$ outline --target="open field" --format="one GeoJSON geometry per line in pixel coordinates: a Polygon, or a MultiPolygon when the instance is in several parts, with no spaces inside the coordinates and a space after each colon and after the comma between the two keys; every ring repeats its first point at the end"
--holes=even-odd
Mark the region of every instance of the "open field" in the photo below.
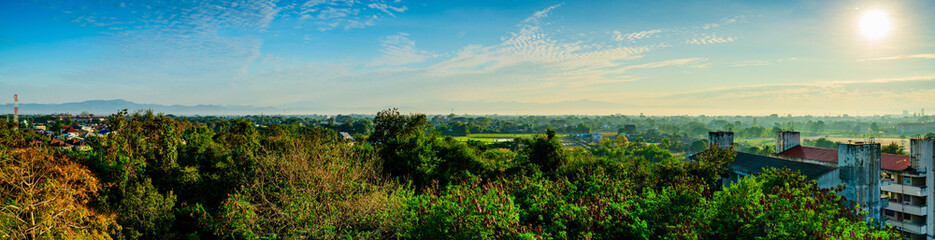
{"type": "MultiPolygon", "coordinates": [[[[467,136],[462,136],[452,137],[459,141],[475,140],[485,142],[493,142],[499,139],[506,140],[511,140],[515,138],[531,138],[538,134],[521,134],[499,133],[479,133],[475,134],[471,134],[467,136]]],[[[561,138],[569,135],[567,134],[558,134],[557,136],[561,138]]]]}
{"type": "Polygon", "coordinates": [[[740,144],[742,144],[752,146],[773,145],[775,145],[775,139],[773,138],[754,138],[750,139],[744,138],[735,138],[735,143],[740,144]]]}
{"type": "MultiPolygon", "coordinates": [[[[894,142],[903,147],[907,152],[909,148],[909,139],[893,138],[873,138],[872,142],[880,143],[883,147],[884,146],[894,142]]],[[[870,139],[858,137],[840,137],[828,136],[827,139],[834,142],[841,142],[845,143],[849,141],[856,142],[866,142],[871,141],[870,139]]],[[[806,139],[817,139],[821,137],[815,136],[813,137],[803,137],[803,142],[805,138],[806,139]]]]}
{"type": "MultiPolygon", "coordinates": [[[[741,138],[736,138],[735,143],[748,145],[753,146],[771,145],[775,145],[775,138],[755,138],[751,139],[741,138]]],[[[901,146],[908,151],[909,147],[909,139],[893,138],[873,138],[871,141],[879,143],[884,146],[894,142],[901,146]]],[[[870,139],[858,137],[845,137],[829,136],[824,138],[834,142],[840,142],[845,143],[849,141],[854,142],[865,142],[870,141],[870,139]]],[[[821,136],[809,136],[807,137],[802,137],[803,142],[806,139],[814,140],[823,137],[821,136]]]]}

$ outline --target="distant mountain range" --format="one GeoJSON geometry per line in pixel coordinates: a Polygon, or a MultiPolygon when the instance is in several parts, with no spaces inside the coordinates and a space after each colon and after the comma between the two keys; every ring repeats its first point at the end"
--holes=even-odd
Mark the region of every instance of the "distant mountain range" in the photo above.
{"type": "Polygon", "coordinates": [[[198,105],[191,106],[177,105],[141,104],[119,99],[113,100],[91,100],[87,101],[57,104],[20,103],[19,108],[20,114],[45,114],[60,113],[79,114],[85,112],[97,115],[104,116],[116,113],[123,109],[127,109],[131,112],[138,110],[151,110],[156,113],[172,114],[177,115],[236,115],[259,114],[273,114],[282,113],[283,109],[272,107],[240,106],[198,105]]]}
{"type": "MultiPolygon", "coordinates": [[[[607,114],[633,112],[632,109],[642,107],[629,104],[614,103],[599,101],[583,100],[546,103],[534,103],[499,101],[428,101],[398,105],[374,106],[363,106],[354,108],[324,105],[312,102],[300,102],[272,107],[262,107],[243,105],[176,105],[144,104],[118,99],[113,100],[91,100],[79,102],[52,104],[22,103],[18,106],[22,115],[39,114],[53,114],[57,113],[80,114],[85,112],[99,116],[106,116],[116,113],[124,108],[132,112],[140,110],[151,110],[155,113],[171,114],[183,116],[204,115],[277,115],[284,114],[295,115],[318,114],[374,114],[379,111],[387,108],[398,107],[401,113],[409,113],[446,114],[454,112],[458,113],[487,114],[560,114],[578,113],[607,114]]],[[[4,109],[2,113],[7,113],[8,109],[4,109]]]]}

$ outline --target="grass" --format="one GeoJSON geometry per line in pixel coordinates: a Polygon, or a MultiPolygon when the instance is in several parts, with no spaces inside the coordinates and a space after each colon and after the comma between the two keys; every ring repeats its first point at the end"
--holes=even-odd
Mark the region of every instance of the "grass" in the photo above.
{"type": "MultiPolygon", "coordinates": [[[[525,138],[532,138],[537,134],[525,133],[518,134],[502,133],[475,133],[468,136],[458,136],[453,138],[459,141],[475,140],[485,142],[494,142],[495,139],[502,139],[525,138]]],[[[567,134],[559,134],[556,136],[560,138],[568,136],[567,134]]],[[[539,135],[545,135],[543,134],[538,134],[539,135]]]]}
{"type": "Polygon", "coordinates": [[[761,138],[751,139],[739,138],[735,138],[735,142],[739,144],[742,144],[750,146],[774,145],[775,145],[775,140],[771,138],[761,138]]]}

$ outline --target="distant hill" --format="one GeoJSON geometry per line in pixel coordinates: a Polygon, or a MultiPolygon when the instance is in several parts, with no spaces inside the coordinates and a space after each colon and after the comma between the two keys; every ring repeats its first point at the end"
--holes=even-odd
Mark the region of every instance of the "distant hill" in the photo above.
{"type": "Polygon", "coordinates": [[[156,113],[172,114],[177,115],[234,115],[257,114],[271,114],[282,113],[281,109],[270,107],[240,106],[198,105],[191,106],[177,105],[144,104],[136,103],[120,99],[113,100],[91,100],[87,101],[57,104],[49,104],[21,103],[19,106],[20,114],[40,114],[63,113],[78,114],[85,112],[103,116],[113,114],[123,109],[127,109],[132,112],[138,110],[152,110],[156,113]]]}

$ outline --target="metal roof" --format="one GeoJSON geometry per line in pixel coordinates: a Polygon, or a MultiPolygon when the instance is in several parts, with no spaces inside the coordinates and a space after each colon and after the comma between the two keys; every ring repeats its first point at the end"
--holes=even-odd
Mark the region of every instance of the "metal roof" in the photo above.
{"type": "MultiPolygon", "coordinates": [[[[833,163],[837,163],[838,157],[838,152],[836,149],[832,149],[804,146],[797,146],[778,154],[783,156],[792,157],[815,160],[833,163]]],[[[883,153],[881,155],[881,169],[900,171],[904,170],[910,166],[910,156],[906,155],[902,155],[883,153]]]]}
{"type": "Polygon", "coordinates": [[[766,156],[737,152],[733,162],[730,166],[732,170],[737,170],[751,174],[759,174],[764,167],[779,168],[787,168],[796,171],[810,179],[816,179],[829,172],[833,171],[835,168],[833,167],[788,160],[766,156]]]}

